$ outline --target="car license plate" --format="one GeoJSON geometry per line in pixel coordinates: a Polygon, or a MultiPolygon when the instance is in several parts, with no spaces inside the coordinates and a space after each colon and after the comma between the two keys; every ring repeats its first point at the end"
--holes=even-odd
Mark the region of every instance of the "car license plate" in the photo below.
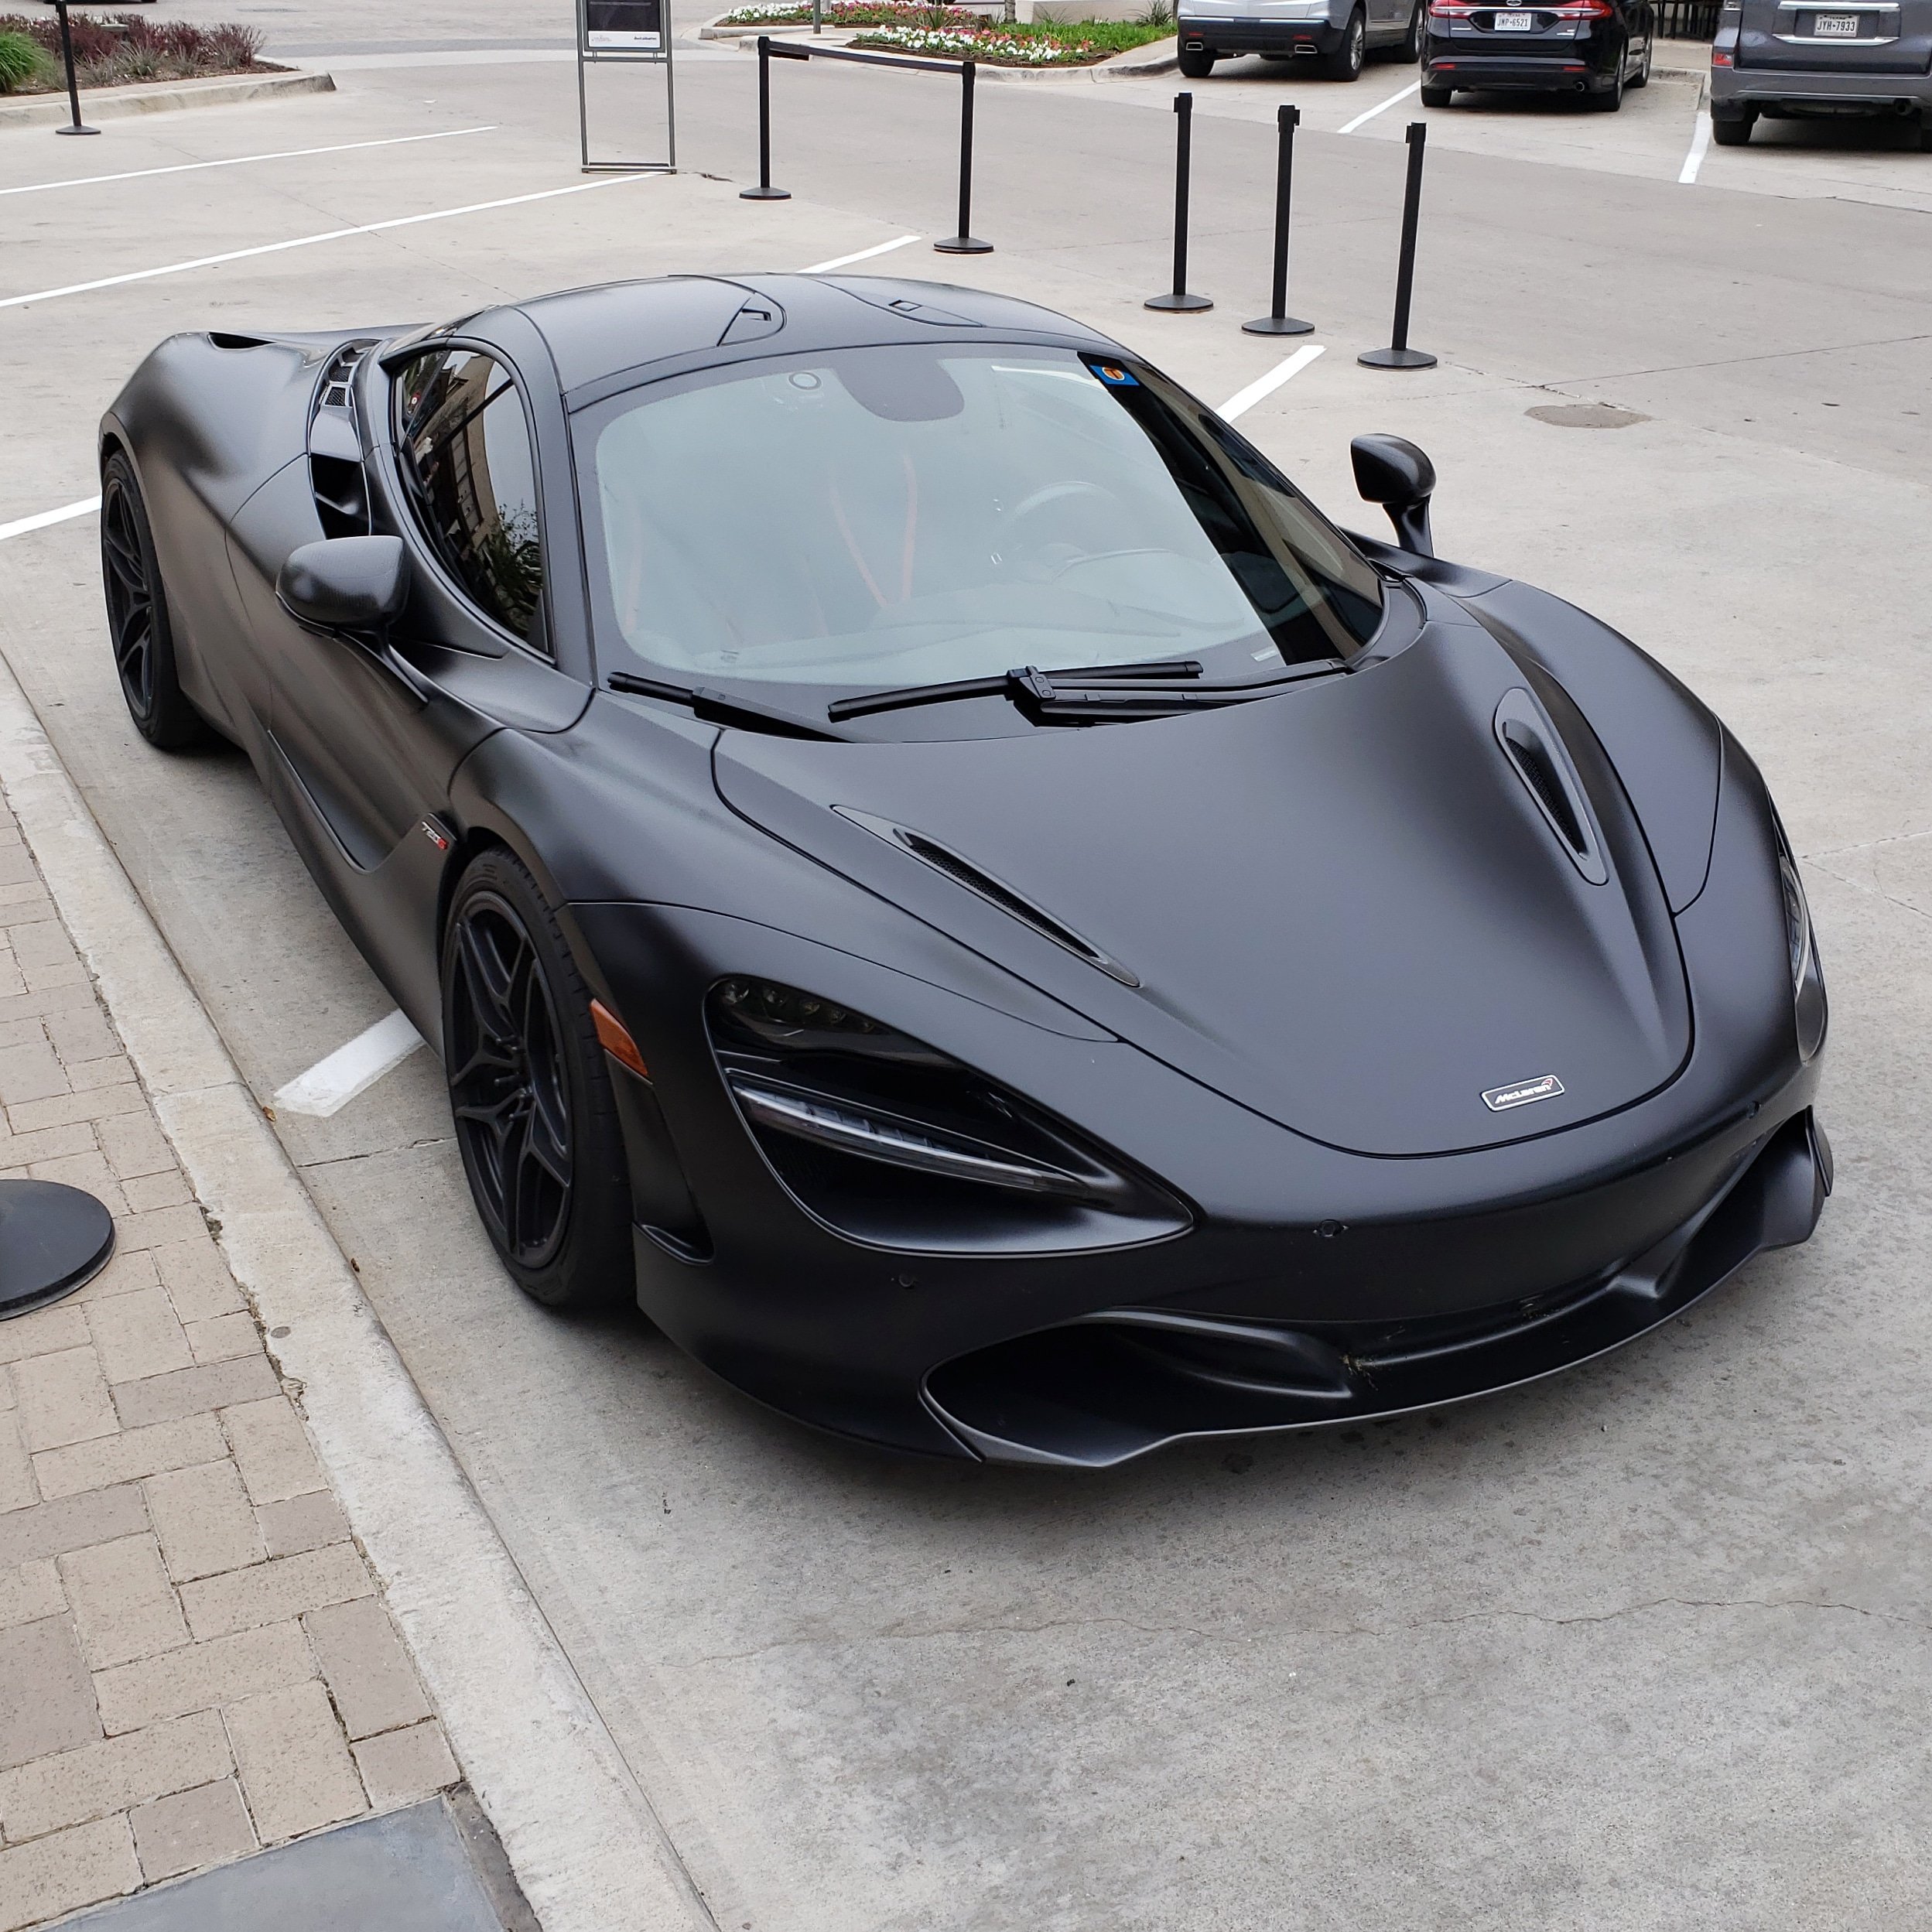
{"type": "Polygon", "coordinates": [[[1497,12],[1493,17],[1493,26],[1495,30],[1500,32],[1527,32],[1534,30],[1536,25],[1536,15],[1527,11],[1497,12]]]}
{"type": "Polygon", "coordinates": [[[1858,15],[1821,14],[1814,16],[1814,31],[1815,37],[1854,38],[1858,36],[1859,22],[1858,15]]]}

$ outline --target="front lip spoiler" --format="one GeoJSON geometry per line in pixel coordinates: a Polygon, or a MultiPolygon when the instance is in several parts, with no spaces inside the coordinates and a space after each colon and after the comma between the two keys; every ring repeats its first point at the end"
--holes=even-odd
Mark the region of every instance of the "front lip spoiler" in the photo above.
{"type": "Polygon", "coordinates": [[[931,1371],[921,1389],[926,1409],[975,1454],[988,1462],[1099,1469],[1113,1466],[1178,1441],[1202,1438],[1280,1433],[1432,1409],[1520,1386],[1609,1352],[1683,1312],[1764,1250],[1803,1243],[1813,1231],[1832,1182],[1829,1144],[1807,1108],[1746,1151],[1711,1197],[1672,1233],[1606,1278],[1539,1298],[1536,1309],[1498,1311],[1493,1322],[1404,1345],[1399,1338],[1356,1336],[1313,1324],[1304,1329],[1134,1308],[1108,1311],[976,1352],[931,1371]]]}

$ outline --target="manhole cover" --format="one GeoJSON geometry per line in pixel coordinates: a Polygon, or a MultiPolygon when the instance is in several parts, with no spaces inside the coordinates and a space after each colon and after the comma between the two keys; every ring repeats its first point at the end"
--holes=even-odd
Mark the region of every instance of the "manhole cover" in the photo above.
{"type": "Polygon", "coordinates": [[[1530,417],[1552,426],[1584,429],[1620,429],[1650,419],[1636,412],[1605,404],[1578,403],[1534,406],[1525,412],[1530,417]]]}

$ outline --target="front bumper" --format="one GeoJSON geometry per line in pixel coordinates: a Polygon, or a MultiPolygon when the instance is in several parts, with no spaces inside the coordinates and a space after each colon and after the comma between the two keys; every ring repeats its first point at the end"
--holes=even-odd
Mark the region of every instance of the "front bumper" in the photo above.
{"type": "Polygon", "coordinates": [[[933,1413],[988,1462],[1108,1467],[1189,1437],[1282,1431],[1387,1416],[1471,1398],[1538,1379],[1614,1349],[1681,1313],[1764,1250],[1802,1243],[1813,1232],[1832,1180],[1829,1145],[1807,1108],[1738,1157],[1717,1192],[1663,1240],[1610,1274],[1477,1313],[1396,1323],[1267,1323],[1151,1308],[1112,1309],[948,1363],[927,1379],[924,1395],[933,1413]]]}

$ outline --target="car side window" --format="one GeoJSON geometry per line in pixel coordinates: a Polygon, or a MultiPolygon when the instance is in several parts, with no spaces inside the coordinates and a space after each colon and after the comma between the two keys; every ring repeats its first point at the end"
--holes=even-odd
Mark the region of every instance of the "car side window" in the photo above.
{"type": "Polygon", "coordinates": [[[534,456],[523,405],[513,380],[501,364],[478,351],[456,348],[422,355],[398,371],[398,441],[403,467],[426,534],[446,568],[485,614],[531,647],[549,652],[542,621],[542,560],[539,537],[534,456]]]}

